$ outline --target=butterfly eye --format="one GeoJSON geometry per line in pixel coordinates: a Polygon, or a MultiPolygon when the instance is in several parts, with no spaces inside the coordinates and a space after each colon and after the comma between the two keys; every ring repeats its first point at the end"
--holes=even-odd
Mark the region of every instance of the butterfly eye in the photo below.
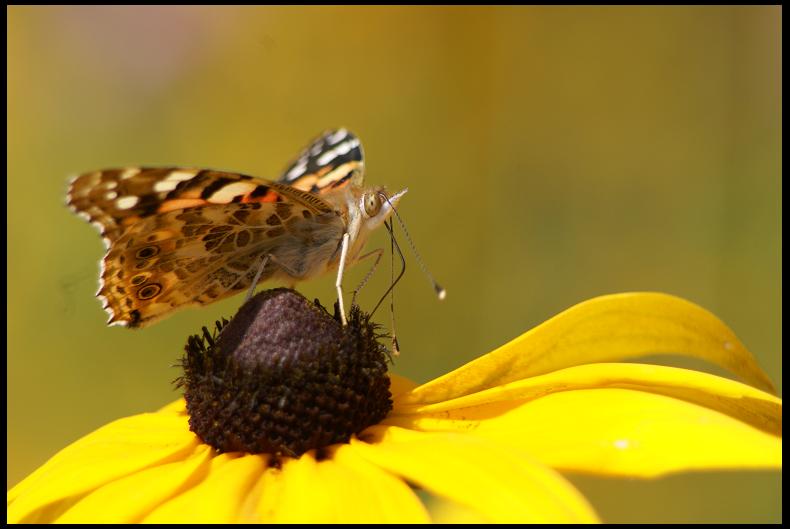
{"type": "Polygon", "coordinates": [[[365,196],[364,202],[364,206],[365,212],[368,217],[372,217],[378,214],[381,208],[382,203],[381,198],[377,193],[370,193],[365,196]]]}

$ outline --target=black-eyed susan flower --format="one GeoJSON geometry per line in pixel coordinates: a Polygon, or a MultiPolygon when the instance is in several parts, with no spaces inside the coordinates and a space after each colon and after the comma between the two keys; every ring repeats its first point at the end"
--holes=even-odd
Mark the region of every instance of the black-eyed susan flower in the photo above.
{"type": "Polygon", "coordinates": [[[346,328],[321,309],[287,290],[258,296],[219,334],[190,339],[184,363],[185,398],[158,411],[116,420],[70,445],[8,492],[8,522],[425,522],[431,519],[415,490],[419,487],[494,522],[598,522],[598,517],[583,496],[560,474],[564,471],[642,479],[689,470],[764,468],[781,468],[781,400],[773,394],[772,385],[734,333],[712,314],[683,299],[656,293],[620,294],[596,298],[577,305],[497,349],[420,387],[385,370],[374,327],[357,311],[346,328]],[[707,360],[731,370],[748,384],[693,370],[623,362],[646,354],[680,354],[707,360]]]}

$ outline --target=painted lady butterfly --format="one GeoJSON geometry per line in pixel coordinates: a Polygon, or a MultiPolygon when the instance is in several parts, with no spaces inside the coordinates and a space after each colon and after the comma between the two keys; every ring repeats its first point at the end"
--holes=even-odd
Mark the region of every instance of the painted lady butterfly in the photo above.
{"type": "Polygon", "coordinates": [[[67,202],[75,212],[99,228],[108,248],[102,263],[99,296],[110,316],[108,324],[143,327],[189,305],[205,305],[243,291],[260,282],[274,278],[293,284],[337,269],[336,287],[345,323],[341,285],[344,269],[370,255],[381,256],[381,249],[361,256],[362,249],[370,234],[387,219],[406,190],[389,195],[383,187],[362,188],[364,168],[361,141],[345,129],[327,132],[312,142],[275,182],[235,173],[210,170],[175,168],[133,168],[104,170],[82,174],[71,182],[67,202]]]}

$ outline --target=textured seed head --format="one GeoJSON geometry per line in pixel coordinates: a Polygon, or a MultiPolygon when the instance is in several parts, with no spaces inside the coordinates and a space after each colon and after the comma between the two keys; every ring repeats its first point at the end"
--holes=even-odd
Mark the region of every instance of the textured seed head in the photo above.
{"type": "Polygon", "coordinates": [[[347,326],[342,326],[337,312],[331,316],[317,301],[313,303],[289,288],[263,291],[245,303],[231,321],[218,322],[212,335],[204,326],[202,334],[189,337],[182,363],[185,373],[178,381],[185,391],[190,427],[203,441],[224,452],[237,451],[297,456],[308,450],[346,441],[354,434],[382,420],[391,408],[386,348],[381,344],[377,326],[356,307],[352,309],[347,326]]]}

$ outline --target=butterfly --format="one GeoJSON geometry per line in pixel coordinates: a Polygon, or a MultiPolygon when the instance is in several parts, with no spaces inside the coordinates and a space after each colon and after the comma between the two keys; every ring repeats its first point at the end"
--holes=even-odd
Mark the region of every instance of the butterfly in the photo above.
{"type": "Polygon", "coordinates": [[[101,265],[99,297],[110,317],[108,324],[142,328],[187,306],[206,305],[246,290],[263,281],[278,279],[291,285],[334,270],[341,315],[345,324],[342,290],[343,270],[370,255],[381,255],[381,249],[362,255],[362,250],[370,234],[389,218],[405,190],[391,194],[383,187],[364,187],[364,159],[360,140],[346,129],[328,130],[309,144],[275,182],[237,173],[193,168],[132,168],[100,170],[79,175],[70,184],[67,203],[76,213],[97,226],[108,248],[101,265]]]}

